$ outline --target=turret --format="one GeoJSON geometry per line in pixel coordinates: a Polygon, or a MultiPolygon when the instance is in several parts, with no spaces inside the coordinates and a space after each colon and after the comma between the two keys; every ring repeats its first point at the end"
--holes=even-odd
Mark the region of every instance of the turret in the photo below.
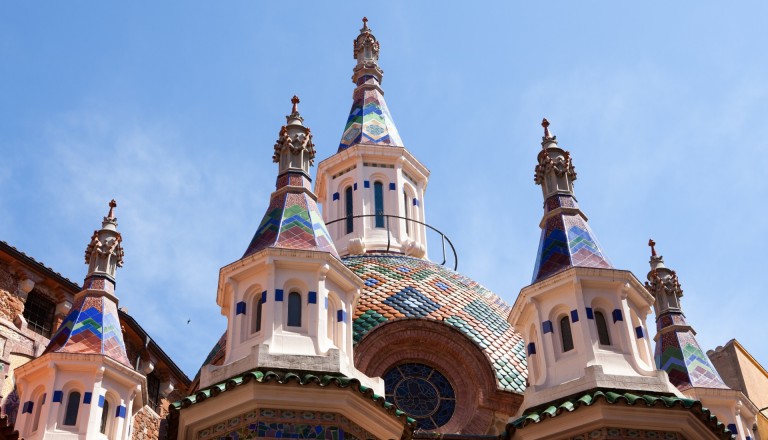
{"type": "Polygon", "coordinates": [[[96,439],[129,440],[133,416],[147,401],[146,378],[131,367],[127,356],[117,309],[118,299],[115,293],[116,268],[123,266],[122,238],[117,229],[117,220],[113,214],[117,203],[112,199],[108,215],[103,220],[101,229],[94,232],[85,252],[85,261],[89,268],[83,284],[83,290],[76,295],[70,312],[51,339],[42,356],[16,369],[15,376],[23,404],[17,419],[17,428],[24,439],[96,439]]]}
{"type": "Polygon", "coordinates": [[[318,180],[315,190],[323,207],[323,217],[341,256],[378,252],[390,252],[422,258],[427,255],[426,229],[424,225],[424,196],[430,173],[404,146],[385,101],[381,84],[384,74],[378,64],[380,45],[364,18],[363,26],[353,44],[355,64],[352,79],[356,86],[353,95],[353,102],[337,153],[321,162],[318,169],[318,180]]]}
{"type": "Polygon", "coordinates": [[[654,366],[645,321],[654,299],[631,272],[612,268],[574,197],[573,184],[576,177],[570,154],[558,146],[556,139],[549,131],[549,123],[545,118],[542,148],[537,157],[535,182],[542,186],[545,212],[541,223],[542,233],[532,285],[522,289],[509,315],[509,322],[524,336],[527,346],[528,385],[522,410],[584,391],[599,388],[657,392],[673,394],[677,391],[654,366]]]}
{"type": "Polygon", "coordinates": [[[645,287],[653,296],[657,330],[655,337],[655,363],[657,368],[666,372],[670,382],[688,398],[699,400],[727,426],[736,439],[745,440],[756,438],[753,430],[758,412],[757,407],[739,390],[730,389],[725,383],[707,355],[703,352],[696,339],[696,333],[683,314],[680,298],[684,295],[676,272],[666,267],[662,256],[656,253],[655,243],[652,239],[647,243],[651,248],[650,266],[645,287]]]}
{"type": "Polygon", "coordinates": [[[311,134],[298,110],[299,99],[293,96],[292,109],[274,147],[273,161],[278,164],[277,188],[271,195],[268,207],[243,257],[220,270],[217,302],[228,321],[225,358],[221,366],[208,365],[201,370],[201,387],[259,368],[301,370],[341,374],[348,377],[355,377],[368,386],[383,390],[383,382],[377,378],[369,378],[356,370],[353,364],[352,316],[363,281],[343,265],[319,212],[315,195],[311,190],[309,173],[315,154],[311,134]]]}

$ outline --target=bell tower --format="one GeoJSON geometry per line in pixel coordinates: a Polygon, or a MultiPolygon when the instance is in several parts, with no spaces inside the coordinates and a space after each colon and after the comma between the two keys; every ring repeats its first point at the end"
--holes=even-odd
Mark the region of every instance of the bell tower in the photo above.
{"type": "Polygon", "coordinates": [[[352,79],[356,86],[353,95],[353,104],[336,154],[320,163],[318,169],[318,179],[315,191],[323,208],[323,217],[340,255],[355,255],[370,252],[393,252],[421,258],[427,255],[426,233],[424,211],[424,197],[430,172],[405,148],[386,103],[381,85],[384,73],[378,65],[380,45],[368,26],[367,19],[363,17],[363,26],[353,45],[353,56],[357,62],[353,70],[352,79]]]}
{"type": "Polygon", "coordinates": [[[85,252],[85,263],[89,265],[82,290],[76,295],[72,309],[51,339],[43,355],[17,368],[15,373],[22,403],[16,426],[22,438],[29,439],[94,439],[125,440],[129,439],[134,414],[140,410],[147,401],[146,378],[131,367],[127,356],[117,309],[118,299],[115,293],[116,270],[123,265],[122,237],[117,230],[117,218],[113,215],[116,204],[112,199],[108,214],[103,220],[101,229],[94,232],[85,252]]]}

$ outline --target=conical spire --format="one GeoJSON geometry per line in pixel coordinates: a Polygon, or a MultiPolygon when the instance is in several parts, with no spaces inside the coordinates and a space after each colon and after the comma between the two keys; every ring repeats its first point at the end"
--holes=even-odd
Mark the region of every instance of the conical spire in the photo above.
{"type": "Polygon", "coordinates": [[[613,268],[587,223],[587,218],[580,209],[573,191],[573,183],[576,179],[576,173],[569,153],[558,146],[556,138],[549,131],[549,122],[543,118],[544,135],[542,139],[542,148],[537,157],[534,179],[535,183],[542,186],[545,213],[541,222],[542,233],[532,282],[535,282],[573,266],[588,267],[613,268]]]}
{"type": "Polygon", "coordinates": [[[352,80],[357,86],[353,94],[353,104],[339,147],[339,151],[359,143],[377,145],[404,146],[384,99],[384,93],[380,86],[383,76],[383,72],[378,64],[380,45],[367,24],[368,20],[364,17],[362,27],[358,36],[354,41],[354,58],[358,61],[353,70],[352,80]]]}
{"type": "Polygon", "coordinates": [[[75,296],[74,304],[69,314],[62,323],[46,348],[45,353],[56,352],[105,355],[125,365],[130,367],[123,339],[117,308],[118,297],[114,296],[116,268],[122,267],[123,261],[122,237],[117,230],[117,220],[114,215],[114,209],[117,205],[114,199],[109,204],[109,212],[103,219],[101,230],[95,231],[85,251],[85,262],[89,265],[82,291],[75,296]]]}
{"type": "Polygon", "coordinates": [[[651,248],[650,270],[647,276],[646,288],[655,298],[654,306],[657,328],[655,358],[657,368],[667,372],[670,380],[678,389],[683,390],[693,387],[714,388],[728,388],[696,340],[694,330],[686,321],[680,303],[683,292],[676,273],[664,265],[663,257],[656,254],[655,243],[651,238],[648,244],[651,248]]]}
{"type": "Polygon", "coordinates": [[[276,191],[272,193],[269,206],[256,232],[243,257],[253,254],[267,247],[326,251],[338,257],[337,252],[323,221],[316,203],[317,198],[311,190],[311,180],[308,172],[314,162],[315,152],[310,129],[303,125],[303,119],[298,111],[299,98],[295,95],[291,101],[293,106],[291,114],[286,116],[287,124],[281,127],[278,139],[274,147],[273,161],[279,164],[276,191]]]}

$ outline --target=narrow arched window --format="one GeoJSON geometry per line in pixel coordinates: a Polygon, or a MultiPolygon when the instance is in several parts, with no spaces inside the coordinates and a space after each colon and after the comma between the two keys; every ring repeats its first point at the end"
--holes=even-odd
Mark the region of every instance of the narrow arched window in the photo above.
{"type": "Polygon", "coordinates": [[[560,321],[560,325],[562,345],[562,351],[567,352],[573,349],[574,347],[569,318],[565,315],[560,321]]]}
{"type": "Polygon", "coordinates": [[[408,200],[409,198],[407,193],[405,191],[403,192],[404,212],[406,231],[408,235],[410,232],[409,209],[409,207],[408,200]]]}
{"type": "Polygon", "coordinates": [[[384,215],[383,186],[382,182],[378,181],[374,183],[374,198],[375,220],[375,228],[385,228],[384,215]]]}
{"type": "Polygon", "coordinates": [[[81,394],[77,391],[73,391],[68,394],[67,404],[65,412],[64,425],[72,426],[76,425],[79,408],[81,394]]]}
{"type": "Polygon", "coordinates": [[[350,186],[345,189],[345,210],[346,218],[345,222],[346,226],[346,234],[352,233],[354,228],[353,215],[353,188],[350,186]]]}
{"type": "Polygon", "coordinates": [[[36,408],[34,410],[33,422],[32,427],[32,432],[36,431],[38,428],[40,419],[42,404],[43,406],[43,395],[41,395],[37,400],[36,404],[36,408]]]}
{"type": "Polygon", "coordinates": [[[261,331],[262,321],[262,315],[263,303],[261,295],[257,295],[255,309],[255,316],[253,333],[261,331]]]}
{"type": "Polygon", "coordinates": [[[106,434],[107,427],[109,414],[109,408],[110,410],[109,402],[105,399],[104,404],[102,411],[100,422],[100,433],[105,434],[106,434]]]}
{"type": "Polygon", "coordinates": [[[296,327],[301,327],[301,295],[296,292],[291,292],[288,297],[288,315],[287,326],[296,327]]]}
{"type": "Polygon", "coordinates": [[[595,311],[595,321],[597,329],[599,342],[600,345],[611,345],[609,333],[605,317],[603,313],[599,311],[595,311]]]}

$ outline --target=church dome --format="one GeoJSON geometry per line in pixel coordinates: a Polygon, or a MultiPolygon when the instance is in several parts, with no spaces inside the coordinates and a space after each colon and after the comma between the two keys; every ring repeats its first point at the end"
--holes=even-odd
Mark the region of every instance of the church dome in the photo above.
{"type": "Polygon", "coordinates": [[[456,329],[481,349],[491,363],[496,377],[498,389],[522,393],[525,389],[526,371],[526,359],[523,341],[506,320],[510,307],[499,297],[473,280],[444,266],[424,259],[388,254],[370,254],[344,257],[343,263],[364,280],[365,285],[355,312],[353,324],[355,342],[359,343],[366,335],[378,326],[389,321],[412,318],[437,321],[456,329]]]}

